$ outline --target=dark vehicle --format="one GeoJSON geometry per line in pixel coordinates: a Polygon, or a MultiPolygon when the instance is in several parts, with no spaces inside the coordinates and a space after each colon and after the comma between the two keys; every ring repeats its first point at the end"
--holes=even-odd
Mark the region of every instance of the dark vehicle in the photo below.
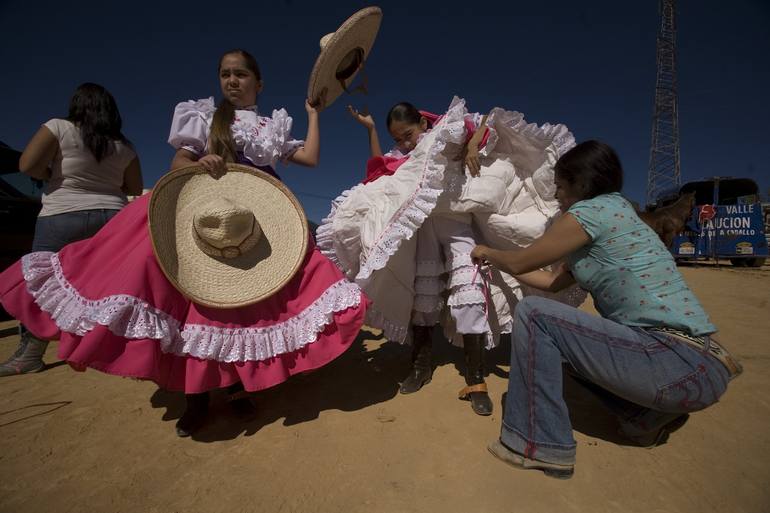
{"type": "Polygon", "coordinates": [[[695,191],[695,206],[683,232],[676,236],[670,250],[677,260],[720,259],[729,259],[734,266],[762,267],[768,255],[768,241],[765,230],[765,223],[762,205],[759,200],[759,188],[753,180],[745,178],[716,177],[687,183],[671,194],[662,195],[657,202],[661,206],[671,202],[680,195],[695,191]]]}
{"type": "MultiPolygon", "coordinates": [[[[41,208],[40,198],[32,194],[25,194],[11,183],[28,184],[31,192],[39,189],[40,185],[31,179],[19,174],[18,164],[21,153],[0,142],[0,189],[0,271],[5,269],[31,250],[37,216],[41,208]]],[[[0,320],[6,320],[10,318],[0,306],[0,320]]]]}

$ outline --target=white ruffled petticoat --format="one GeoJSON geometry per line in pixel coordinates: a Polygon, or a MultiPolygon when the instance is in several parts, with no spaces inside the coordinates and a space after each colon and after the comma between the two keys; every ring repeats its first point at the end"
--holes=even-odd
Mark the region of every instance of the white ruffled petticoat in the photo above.
{"type": "MultiPolygon", "coordinates": [[[[565,125],[527,125],[522,114],[497,108],[491,111],[486,124],[490,131],[488,142],[481,152],[481,176],[472,179],[464,170],[464,164],[458,157],[466,138],[464,119],[467,113],[463,99],[455,98],[446,113],[420,141],[396,173],[345,191],[333,202],[331,211],[317,229],[317,244],[322,253],[336,263],[347,277],[360,285],[372,302],[367,314],[367,324],[382,329],[388,339],[403,342],[407,340],[414,311],[424,312],[436,307],[436,302],[425,303],[423,292],[439,283],[415,277],[435,276],[471,262],[420,262],[417,269],[415,235],[428,216],[472,216],[476,242],[503,249],[524,248],[541,235],[550,221],[558,212],[553,179],[555,161],[576,143],[565,125]]],[[[461,345],[447,308],[454,305],[486,303],[489,325],[488,348],[496,344],[500,333],[511,332],[513,306],[525,294],[545,295],[575,305],[583,301],[586,293],[575,287],[556,295],[524,289],[512,276],[497,272],[491,273],[486,300],[478,294],[478,287],[469,287],[467,272],[460,272],[441,282],[445,288],[459,288],[443,305],[442,323],[448,338],[461,345]]],[[[476,284],[483,278],[476,275],[476,284]]]]}

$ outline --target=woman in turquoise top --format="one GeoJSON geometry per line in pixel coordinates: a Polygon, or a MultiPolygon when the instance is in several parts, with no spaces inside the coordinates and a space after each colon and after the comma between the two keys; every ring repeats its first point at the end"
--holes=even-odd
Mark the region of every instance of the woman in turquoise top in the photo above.
{"type": "Polygon", "coordinates": [[[716,402],[725,391],[728,381],[741,369],[711,336],[717,330],[681,276],[672,257],[657,235],[640,220],[630,203],[621,196],[622,170],[618,157],[608,145],[588,140],[561,156],[555,167],[556,196],[564,213],[531,247],[507,252],[478,245],[471,254],[477,264],[484,262],[515,276],[520,282],[547,291],[556,292],[576,282],[590,293],[601,316],[595,316],[559,302],[529,295],[517,304],[512,340],[512,360],[501,437],[490,444],[488,450],[505,462],[518,467],[538,469],[553,477],[566,478],[573,474],[576,447],[566,405],[562,396],[562,362],[566,362],[577,377],[596,390],[619,417],[621,433],[641,445],[660,444],[674,427],[683,423],[688,412],[700,410],[716,402]],[[539,270],[553,263],[554,271],[539,270]]]}

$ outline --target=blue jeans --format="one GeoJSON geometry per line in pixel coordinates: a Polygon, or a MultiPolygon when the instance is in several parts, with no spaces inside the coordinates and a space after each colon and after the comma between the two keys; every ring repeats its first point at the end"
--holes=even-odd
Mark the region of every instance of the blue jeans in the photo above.
{"type": "MultiPolygon", "coordinates": [[[[120,211],[113,209],[93,209],[39,217],[36,219],[35,232],[32,247],[32,252],[41,251],[57,252],[70,243],[92,237],[113,217],[120,211]]],[[[20,323],[19,328],[20,334],[24,334],[28,329],[20,323]]]]}
{"type": "Polygon", "coordinates": [[[36,222],[32,251],[46,251],[57,252],[65,246],[70,243],[92,237],[120,210],[108,209],[93,209],[39,217],[36,222]]]}
{"type": "Polygon", "coordinates": [[[529,458],[557,464],[574,464],[576,447],[562,388],[562,363],[570,364],[579,376],[616,396],[621,425],[625,431],[637,434],[655,431],[680,414],[702,409],[716,402],[726,389],[728,381],[728,370],[716,358],[670,336],[620,324],[555,301],[539,297],[525,297],[516,307],[512,341],[511,364],[501,437],[505,445],[529,458]]]}

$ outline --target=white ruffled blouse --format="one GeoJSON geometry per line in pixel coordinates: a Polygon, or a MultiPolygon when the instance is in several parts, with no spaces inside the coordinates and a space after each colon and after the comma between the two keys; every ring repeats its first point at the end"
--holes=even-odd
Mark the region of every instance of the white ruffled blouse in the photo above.
{"type": "MultiPolygon", "coordinates": [[[[304,145],[304,141],[292,138],[290,133],[293,121],[285,109],[273,110],[271,117],[260,116],[256,107],[236,110],[234,122],[231,126],[232,135],[237,151],[242,152],[247,159],[257,166],[269,166],[273,169],[279,160],[285,162],[298,149],[304,145]]],[[[216,107],[213,96],[205,99],[182,102],[175,107],[168,143],[176,149],[185,149],[199,156],[206,154],[208,147],[208,136],[216,107]]]]}

